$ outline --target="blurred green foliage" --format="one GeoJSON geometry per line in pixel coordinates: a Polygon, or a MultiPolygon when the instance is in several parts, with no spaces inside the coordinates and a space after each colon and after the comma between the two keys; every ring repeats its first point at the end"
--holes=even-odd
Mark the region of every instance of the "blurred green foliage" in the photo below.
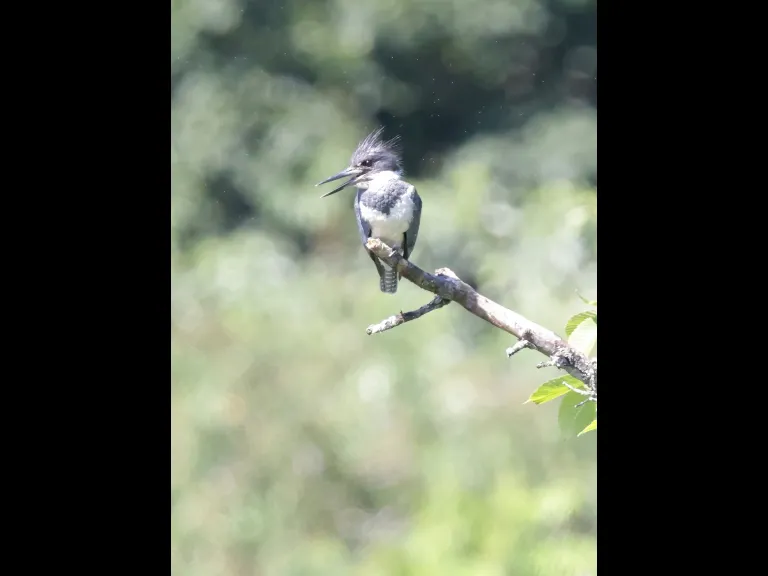
{"type": "Polygon", "coordinates": [[[504,352],[514,339],[453,305],[380,335],[366,336],[365,327],[395,312],[421,307],[431,296],[404,281],[395,297],[379,293],[376,271],[360,245],[352,213],[352,192],[321,200],[314,183],[343,168],[357,142],[379,123],[403,137],[406,174],[424,200],[424,213],[413,261],[426,270],[447,265],[489,297],[554,330],[584,308],[574,291],[596,297],[596,63],[594,3],[577,0],[309,1],[173,0],[171,34],[171,266],[172,284],[171,543],[172,573],[185,576],[240,575],[587,575],[596,573],[596,433],[565,439],[557,427],[557,405],[523,404],[541,381],[557,376],[556,369],[535,370],[542,357],[526,349],[507,361],[504,352]]]}

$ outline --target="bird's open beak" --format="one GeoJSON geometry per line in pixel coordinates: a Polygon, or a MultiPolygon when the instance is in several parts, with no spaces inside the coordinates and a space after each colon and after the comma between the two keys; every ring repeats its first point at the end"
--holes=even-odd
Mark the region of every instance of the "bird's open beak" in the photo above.
{"type": "Polygon", "coordinates": [[[346,187],[354,183],[363,172],[360,168],[349,167],[335,175],[324,180],[315,185],[318,186],[333,181],[346,177],[350,177],[350,179],[337,188],[320,197],[323,198],[331,195],[340,191],[346,187]]]}

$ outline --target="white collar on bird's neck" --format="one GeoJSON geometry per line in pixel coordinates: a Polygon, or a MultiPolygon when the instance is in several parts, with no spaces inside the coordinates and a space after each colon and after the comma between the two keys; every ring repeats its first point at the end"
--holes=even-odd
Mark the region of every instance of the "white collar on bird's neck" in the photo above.
{"type": "Polygon", "coordinates": [[[356,187],[362,190],[366,190],[370,188],[377,189],[389,181],[402,179],[402,171],[382,171],[376,173],[369,179],[356,183],[356,187]]]}

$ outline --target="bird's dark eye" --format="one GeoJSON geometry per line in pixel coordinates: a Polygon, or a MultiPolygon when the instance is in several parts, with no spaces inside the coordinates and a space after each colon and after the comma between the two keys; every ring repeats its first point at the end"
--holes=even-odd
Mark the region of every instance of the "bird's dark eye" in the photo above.
{"type": "Polygon", "coordinates": [[[366,160],[362,160],[360,164],[365,167],[370,167],[372,163],[373,162],[369,159],[364,159],[366,160]]]}

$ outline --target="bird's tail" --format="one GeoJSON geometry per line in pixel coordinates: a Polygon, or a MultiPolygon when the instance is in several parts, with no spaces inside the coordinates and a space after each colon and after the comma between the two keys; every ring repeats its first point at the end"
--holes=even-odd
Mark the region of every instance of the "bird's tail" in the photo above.
{"type": "Polygon", "coordinates": [[[384,270],[380,275],[380,290],[385,293],[393,294],[397,292],[398,284],[398,277],[397,270],[388,266],[388,265],[382,262],[384,270]]]}

